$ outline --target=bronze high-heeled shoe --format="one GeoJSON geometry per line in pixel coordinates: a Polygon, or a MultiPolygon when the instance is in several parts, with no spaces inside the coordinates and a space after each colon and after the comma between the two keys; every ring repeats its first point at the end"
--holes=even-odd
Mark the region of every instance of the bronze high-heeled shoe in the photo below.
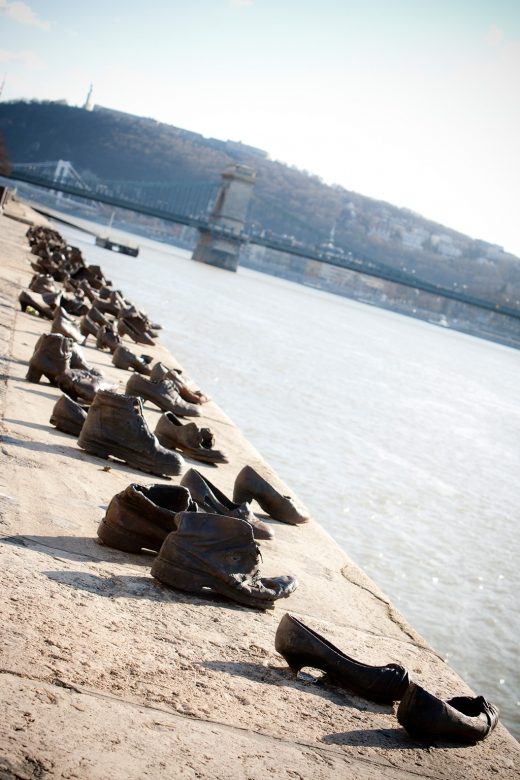
{"type": "Polygon", "coordinates": [[[286,613],[279,624],[275,638],[275,648],[285,659],[292,670],[297,672],[306,665],[326,672],[333,683],[369,700],[380,703],[390,703],[401,699],[409,685],[408,671],[400,665],[393,663],[382,666],[371,666],[355,660],[344,653],[319,634],[308,627],[292,615],[286,613]]]}

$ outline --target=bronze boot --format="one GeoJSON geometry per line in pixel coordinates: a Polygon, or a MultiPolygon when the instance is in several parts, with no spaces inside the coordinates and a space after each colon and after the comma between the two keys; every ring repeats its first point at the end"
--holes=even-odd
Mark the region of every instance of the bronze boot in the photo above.
{"type": "Polygon", "coordinates": [[[143,415],[141,399],[133,396],[120,394],[107,390],[101,390],[97,392],[89,411],[78,441],[79,446],[91,454],[106,459],[111,455],[124,461],[130,466],[158,476],[181,474],[183,461],[181,456],[162,447],[156,438],[150,431],[143,415]]]}
{"type": "Polygon", "coordinates": [[[58,400],[54,406],[50,419],[51,424],[61,431],[77,437],[80,433],[84,422],[87,416],[87,408],[80,405],[64,393],[58,400]]]}
{"type": "Polygon", "coordinates": [[[251,526],[239,518],[214,514],[182,512],[176,518],[177,530],[169,534],[152,566],[151,573],[159,581],[174,588],[197,593],[202,596],[214,593],[223,595],[241,604],[265,610],[273,606],[275,600],[289,596],[297,586],[296,578],[289,576],[281,576],[270,578],[261,578],[258,568],[259,549],[254,540],[251,526]]]}
{"type": "Polygon", "coordinates": [[[188,488],[193,498],[202,509],[207,512],[220,514],[232,517],[239,517],[251,525],[255,539],[274,539],[274,532],[269,526],[254,515],[248,503],[237,504],[231,501],[215,486],[205,477],[195,469],[189,469],[181,480],[181,484],[188,488]]]}
{"type": "Polygon", "coordinates": [[[105,515],[98,528],[98,537],[104,544],[124,551],[137,553],[144,549],[152,550],[158,552],[167,535],[176,528],[175,514],[181,511],[197,511],[196,505],[192,500],[188,490],[180,486],[151,485],[145,486],[133,483],[112,498],[105,515]]]}
{"type": "Polygon", "coordinates": [[[27,381],[38,383],[43,374],[51,384],[56,384],[56,378],[70,367],[70,362],[72,351],[73,341],[59,334],[42,334],[37,341],[33,354],[29,362],[29,367],[26,376],[27,381]]]}
{"type": "Polygon", "coordinates": [[[149,379],[136,373],[134,373],[129,379],[126,386],[126,393],[134,395],[138,395],[144,399],[149,401],[157,406],[164,412],[171,412],[176,415],[181,416],[200,416],[201,412],[197,405],[191,404],[184,401],[179,395],[176,389],[174,382],[170,380],[165,380],[158,382],[153,382],[149,379]]]}
{"type": "Polygon", "coordinates": [[[78,343],[82,343],[86,340],[83,335],[61,307],[58,306],[55,311],[51,328],[51,332],[60,334],[78,343]]]}
{"type": "Polygon", "coordinates": [[[310,517],[299,509],[291,497],[282,495],[250,466],[246,465],[238,474],[235,481],[233,496],[233,501],[241,503],[255,499],[266,513],[275,519],[285,523],[296,525],[308,522],[310,517]]]}
{"type": "Polygon", "coordinates": [[[213,449],[214,443],[214,436],[209,428],[200,428],[193,422],[183,424],[172,412],[165,412],[158,420],[155,430],[155,434],[164,447],[180,450],[190,457],[200,461],[215,464],[229,462],[223,451],[213,449]]]}

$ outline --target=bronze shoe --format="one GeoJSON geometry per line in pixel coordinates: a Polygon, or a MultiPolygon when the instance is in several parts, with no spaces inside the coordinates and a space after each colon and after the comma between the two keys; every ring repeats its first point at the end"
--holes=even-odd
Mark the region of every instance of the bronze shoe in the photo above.
{"type": "Polygon", "coordinates": [[[482,696],[472,697],[467,696],[455,697],[445,701],[434,696],[415,683],[411,683],[401,701],[396,715],[399,722],[413,738],[430,743],[438,740],[472,744],[482,740],[495,728],[499,718],[499,709],[482,696]]]}
{"type": "Polygon", "coordinates": [[[56,377],[56,382],[61,390],[71,398],[76,401],[80,399],[88,404],[92,403],[96,394],[100,390],[114,390],[115,388],[113,384],[105,380],[98,372],[94,373],[88,370],[82,369],[75,369],[69,368],[56,377]]]}
{"type": "Polygon", "coordinates": [[[28,306],[38,313],[39,316],[47,319],[52,320],[54,316],[54,312],[52,307],[48,305],[42,295],[31,290],[22,290],[19,295],[18,299],[23,312],[26,312],[28,306]]]}
{"type": "Polygon", "coordinates": [[[153,367],[150,377],[151,381],[158,382],[168,380],[173,381],[176,389],[182,399],[190,403],[199,404],[207,403],[211,398],[199,390],[194,390],[187,385],[180,376],[181,372],[177,370],[168,368],[162,363],[158,361],[153,367]]]}
{"type": "Polygon", "coordinates": [[[99,328],[96,338],[96,347],[101,350],[107,348],[113,354],[117,348],[121,343],[119,336],[115,333],[111,324],[107,324],[99,328]]]}
{"type": "Polygon", "coordinates": [[[259,549],[254,540],[251,526],[239,518],[214,514],[182,512],[176,516],[177,530],[168,535],[152,565],[151,574],[159,581],[173,588],[196,593],[202,596],[214,593],[223,595],[241,604],[261,609],[271,608],[277,599],[288,597],[297,587],[296,578],[289,576],[262,578],[258,569],[259,549]]]}
{"type": "Polygon", "coordinates": [[[106,545],[128,552],[139,553],[143,548],[158,552],[167,535],[177,527],[175,519],[176,513],[183,511],[197,511],[196,505],[192,500],[188,490],[180,486],[151,485],[145,486],[133,483],[112,498],[105,515],[98,528],[98,537],[106,545]]]}
{"type": "Polygon", "coordinates": [[[54,406],[50,419],[51,424],[61,431],[75,436],[79,436],[84,422],[86,419],[88,409],[80,405],[64,393],[58,400],[54,406]]]}
{"type": "Polygon", "coordinates": [[[33,276],[29,285],[29,290],[43,295],[45,293],[59,293],[58,287],[52,277],[48,274],[35,273],[33,276]]]}
{"type": "Polygon", "coordinates": [[[190,490],[191,495],[196,502],[204,511],[242,519],[252,527],[255,539],[274,539],[274,531],[264,522],[257,518],[251,510],[249,504],[245,503],[239,504],[231,502],[223,493],[198,471],[194,469],[189,469],[181,480],[181,484],[190,490]]]}
{"type": "Polygon", "coordinates": [[[158,476],[178,475],[182,472],[183,460],[181,456],[162,447],[155,436],[151,433],[143,415],[142,404],[139,398],[106,390],[101,390],[97,392],[89,411],[78,441],[79,446],[91,454],[106,459],[111,455],[124,461],[130,466],[158,476]]]}
{"type": "Polygon", "coordinates": [[[87,315],[91,321],[99,327],[109,324],[109,321],[93,304],[88,311],[87,315]]]}
{"type": "Polygon", "coordinates": [[[51,332],[60,334],[78,343],[84,343],[85,338],[75,325],[62,309],[58,306],[55,311],[51,328],[51,332]]]}
{"type": "Polygon", "coordinates": [[[214,443],[214,436],[209,428],[200,428],[193,422],[183,424],[172,412],[165,412],[158,420],[155,430],[155,434],[162,445],[170,449],[179,449],[188,456],[200,461],[215,464],[229,462],[223,451],[213,449],[214,443]]]}
{"type": "Polygon", "coordinates": [[[130,316],[119,317],[117,328],[120,336],[128,335],[134,342],[151,346],[155,344],[154,340],[148,330],[139,317],[130,316]]]}
{"type": "Polygon", "coordinates": [[[51,384],[56,384],[56,378],[65,371],[70,368],[70,361],[72,353],[73,341],[59,334],[52,334],[42,334],[36,343],[34,351],[29,363],[29,367],[26,376],[27,381],[38,383],[43,374],[51,384]]]}
{"type": "Polygon", "coordinates": [[[397,664],[391,663],[384,666],[372,666],[359,662],[348,656],[319,634],[308,627],[292,615],[286,613],[280,622],[275,637],[275,648],[285,659],[292,670],[296,673],[306,666],[317,668],[327,673],[331,682],[371,701],[389,704],[402,698],[408,688],[409,682],[408,674],[405,668],[397,664]]]}
{"type": "Polygon", "coordinates": [[[90,334],[95,338],[97,338],[99,327],[96,323],[92,321],[88,315],[84,315],[81,319],[79,325],[79,329],[84,339],[85,344],[90,334]]]}
{"type": "Polygon", "coordinates": [[[144,399],[149,401],[157,406],[164,412],[171,412],[175,415],[180,416],[200,416],[201,413],[197,405],[190,404],[186,402],[179,396],[174,383],[170,380],[165,380],[158,382],[153,382],[144,376],[134,373],[128,380],[126,387],[126,393],[133,395],[138,395],[144,399]]]}
{"type": "Polygon", "coordinates": [[[144,358],[148,356],[141,356],[135,355],[132,351],[122,344],[119,344],[113,353],[112,360],[113,365],[121,369],[126,370],[132,369],[138,373],[145,375],[148,375],[152,372],[148,365],[150,361],[144,358]]]}
{"type": "Polygon", "coordinates": [[[234,501],[240,503],[255,499],[266,513],[275,519],[285,523],[294,525],[306,523],[311,518],[298,509],[293,499],[289,496],[282,495],[250,466],[246,465],[238,474],[235,481],[233,496],[234,501]]]}

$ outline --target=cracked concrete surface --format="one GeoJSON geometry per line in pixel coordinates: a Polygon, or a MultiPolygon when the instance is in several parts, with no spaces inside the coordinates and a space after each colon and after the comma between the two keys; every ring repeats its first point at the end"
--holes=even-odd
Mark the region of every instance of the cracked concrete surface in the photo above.
{"type": "MultiPolygon", "coordinates": [[[[393,707],[373,704],[312,677],[295,678],[274,648],[274,635],[280,618],[288,609],[350,655],[370,663],[401,662],[415,680],[441,698],[470,692],[468,686],[450,669],[402,617],[375,584],[351,562],[316,522],[296,528],[271,521],[277,538],[262,544],[263,574],[295,574],[301,584],[296,592],[269,612],[258,612],[227,601],[174,592],[150,577],[151,555],[127,555],[96,543],[96,528],[111,497],[132,482],[147,484],[160,481],[117,462],[100,461],[79,449],[74,438],[53,429],[47,421],[59,391],[47,384],[28,384],[24,378],[37,335],[50,329],[48,323],[18,310],[17,294],[31,277],[25,224],[0,217],[0,345],[2,353],[0,388],[1,431],[0,528],[0,681],[3,717],[0,722],[0,778],[261,778],[267,773],[280,778],[458,778],[518,778],[520,748],[501,724],[484,742],[472,747],[420,744],[412,741],[398,725],[393,707]]],[[[201,422],[213,428],[217,446],[228,451],[231,462],[217,468],[191,463],[230,495],[235,475],[248,462],[286,493],[287,489],[224,413],[212,402],[204,407],[201,422]]],[[[116,382],[126,383],[128,374],[113,367],[108,355],[89,347],[84,348],[87,360],[116,382]]],[[[158,344],[153,355],[169,364],[176,362],[158,344]]],[[[145,417],[154,428],[159,412],[146,404],[145,417]]]]}

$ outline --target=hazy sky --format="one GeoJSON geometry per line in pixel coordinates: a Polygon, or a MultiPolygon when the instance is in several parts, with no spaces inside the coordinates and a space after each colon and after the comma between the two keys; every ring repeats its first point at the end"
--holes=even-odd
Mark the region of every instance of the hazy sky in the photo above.
{"type": "Polygon", "coordinates": [[[408,208],[470,235],[495,242],[520,256],[520,0],[151,0],[144,2],[117,0],[80,2],[72,0],[0,0],[0,74],[6,77],[2,99],[65,99],[72,105],[82,105],[92,81],[96,103],[167,122],[214,137],[243,141],[267,150],[272,157],[316,173],[331,183],[408,208]]]}

